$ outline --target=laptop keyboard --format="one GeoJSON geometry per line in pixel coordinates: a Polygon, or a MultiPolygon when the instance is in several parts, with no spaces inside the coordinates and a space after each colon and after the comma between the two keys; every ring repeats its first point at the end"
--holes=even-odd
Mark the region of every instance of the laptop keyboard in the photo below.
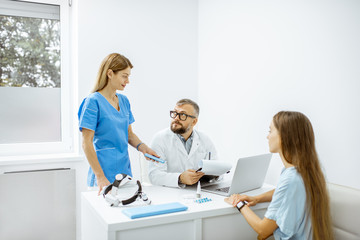
{"type": "Polygon", "coordinates": [[[229,192],[230,187],[225,187],[216,189],[218,191],[227,193],[228,192],[229,192]]]}

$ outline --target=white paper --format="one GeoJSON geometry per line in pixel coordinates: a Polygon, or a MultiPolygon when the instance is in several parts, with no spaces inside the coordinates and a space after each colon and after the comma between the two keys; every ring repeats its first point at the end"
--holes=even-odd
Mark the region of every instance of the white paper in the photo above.
{"type": "Polygon", "coordinates": [[[198,165],[200,169],[201,168],[203,169],[199,170],[204,173],[206,174],[204,175],[210,175],[219,176],[226,173],[232,168],[232,164],[228,162],[221,161],[215,160],[200,160],[198,165]]]}

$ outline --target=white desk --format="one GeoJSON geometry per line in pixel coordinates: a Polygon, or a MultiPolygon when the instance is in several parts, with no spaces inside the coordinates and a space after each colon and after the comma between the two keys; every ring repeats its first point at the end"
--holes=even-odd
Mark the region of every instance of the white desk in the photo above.
{"type": "MultiPolygon", "coordinates": [[[[83,240],[100,240],[104,239],[113,240],[124,239],[128,240],[139,239],[154,239],[159,240],[166,239],[177,240],[204,239],[209,240],[214,239],[218,240],[235,239],[256,239],[257,235],[252,229],[237,209],[224,202],[224,197],[214,194],[202,192],[202,197],[208,197],[213,201],[200,204],[194,202],[183,198],[186,195],[195,193],[194,189],[181,189],[153,186],[143,186],[143,191],[146,193],[153,204],[160,204],[172,202],[180,202],[188,206],[188,211],[160,215],[135,219],[131,219],[121,212],[126,207],[111,207],[107,204],[102,196],[97,196],[97,191],[87,192],[82,193],[81,226],[81,234],[83,240]]],[[[268,203],[262,203],[252,207],[252,208],[260,218],[264,216],[268,203]]],[[[251,195],[257,195],[275,188],[269,185],[265,185],[260,189],[245,193],[251,195]]]]}

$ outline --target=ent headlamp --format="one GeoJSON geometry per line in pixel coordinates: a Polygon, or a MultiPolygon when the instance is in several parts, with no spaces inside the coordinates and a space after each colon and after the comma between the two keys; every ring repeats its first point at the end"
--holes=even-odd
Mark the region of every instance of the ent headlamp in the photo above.
{"type": "Polygon", "coordinates": [[[103,191],[103,196],[108,203],[112,206],[116,207],[120,205],[127,205],[132,203],[139,199],[140,199],[147,204],[150,204],[151,202],[148,198],[146,194],[142,191],[142,187],[140,181],[137,180],[136,183],[138,188],[134,195],[133,194],[130,198],[124,199],[122,198],[121,193],[119,190],[121,186],[134,184],[133,183],[132,177],[126,174],[117,174],[113,183],[105,187],[103,191]],[[111,194],[108,194],[110,191],[111,190],[111,194]]]}

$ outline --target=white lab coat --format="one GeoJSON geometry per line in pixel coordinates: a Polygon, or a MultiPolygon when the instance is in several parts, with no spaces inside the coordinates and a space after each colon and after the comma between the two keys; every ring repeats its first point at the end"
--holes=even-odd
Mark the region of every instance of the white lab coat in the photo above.
{"type": "Polygon", "coordinates": [[[203,159],[209,159],[209,151],[211,154],[211,160],[217,160],[218,156],[214,145],[208,136],[193,129],[194,136],[190,152],[188,154],[180,138],[170,130],[170,127],[157,133],[152,140],[151,147],[162,159],[167,161],[164,164],[160,163],[149,162],[149,178],[152,184],[174,187],[179,187],[178,183],[178,179],[181,173],[189,169],[197,170],[199,161],[203,159]]]}

